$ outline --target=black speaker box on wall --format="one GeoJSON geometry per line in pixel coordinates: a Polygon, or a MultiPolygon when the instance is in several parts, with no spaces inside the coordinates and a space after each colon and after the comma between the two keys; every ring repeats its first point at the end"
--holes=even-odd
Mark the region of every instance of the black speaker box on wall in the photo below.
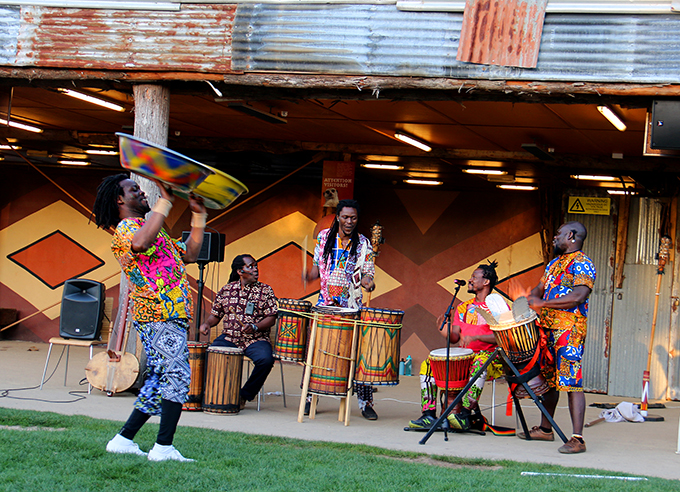
{"type": "Polygon", "coordinates": [[[65,282],[63,289],[59,334],[62,338],[68,338],[88,340],[94,340],[99,338],[104,316],[105,285],[99,282],[85,279],[70,279],[65,282]]]}
{"type": "MultiPolygon", "coordinates": [[[[200,252],[197,261],[210,262],[220,262],[224,261],[224,255],[226,240],[226,235],[216,232],[204,232],[204,238],[200,252]]],[[[181,240],[186,241],[190,235],[190,231],[183,231],[181,240]]]]}
{"type": "Polygon", "coordinates": [[[652,108],[651,137],[651,141],[650,145],[652,149],[680,149],[680,101],[658,100],[654,100],[652,108]]]}

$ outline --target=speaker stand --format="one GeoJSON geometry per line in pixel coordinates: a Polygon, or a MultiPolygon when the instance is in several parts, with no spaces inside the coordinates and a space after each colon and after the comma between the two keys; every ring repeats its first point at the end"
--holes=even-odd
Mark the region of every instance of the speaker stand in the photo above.
{"type": "Polygon", "coordinates": [[[198,260],[197,263],[199,270],[199,277],[197,282],[198,286],[198,294],[196,306],[195,311],[196,327],[195,332],[195,341],[198,342],[200,341],[200,333],[199,329],[201,324],[202,318],[203,295],[204,283],[204,271],[205,267],[208,262],[203,260],[198,260]]]}
{"type": "MultiPolygon", "coordinates": [[[[461,401],[467,392],[496,357],[500,355],[517,379],[521,377],[520,373],[501,348],[497,347],[481,368],[473,375],[463,389],[449,405],[423,438],[418,443],[422,445],[426,443],[430,437],[443,423],[456,405],[461,401]]],[[[568,439],[557,425],[542,403],[542,398],[536,395],[526,382],[521,382],[524,388],[537,406],[550,423],[561,439],[566,443],[568,439]]],[[[531,440],[523,413],[517,397],[513,394],[515,405],[517,411],[526,437],[531,440]]],[[[445,431],[445,440],[448,440],[447,436],[445,431]]]]}

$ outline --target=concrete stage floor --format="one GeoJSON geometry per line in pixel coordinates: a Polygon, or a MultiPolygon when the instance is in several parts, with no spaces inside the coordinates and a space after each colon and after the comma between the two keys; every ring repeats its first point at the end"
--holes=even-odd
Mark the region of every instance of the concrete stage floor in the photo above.
{"type": "MultiPolygon", "coordinates": [[[[572,467],[584,467],[621,472],[630,475],[644,475],[680,480],[680,455],[676,454],[678,447],[678,426],[680,415],[680,402],[663,402],[667,408],[650,410],[650,414],[664,416],[664,422],[627,423],[600,423],[584,430],[587,453],[575,455],[561,455],[557,450],[561,443],[556,434],[556,442],[527,442],[514,437],[501,437],[488,433],[484,436],[467,433],[450,433],[448,442],[443,441],[443,433],[437,431],[424,446],[418,443],[425,433],[403,431],[408,421],[420,415],[419,376],[403,377],[398,386],[381,386],[375,396],[375,408],[379,416],[378,421],[367,421],[361,415],[354,396],[351,401],[352,409],[350,426],[346,427],[337,420],[339,400],[332,397],[320,397],[317,418],[297,423],[302,367],[292,363],[283,363],[288,408],[283,406],[280,370],[278,361],[264,386],[266,396],[258,413],[255,400],[236,415],[219,415],[184,411],[179,425],[315,440],[373,445],[384,448],[434,454],[495,460],[510,459],[522,462],[549,463],[572,467]]],[[[52,378],[45,383],[42,392],[39,387],[49,344],[0,340],[0,389],[35,388],[21,391],[10,391],[0,398],[0,407],[37,410],[121,421],[127,420],[136,396],[128,392],[108,396],[95,388],[89,396],[86,385],[78,385],[84,377],[88,356],[87,348],[72,347],[70,353],[68,379],[64,387],[64,356],[52,378]],[[71,403],[65,403],[76,399],[69,391],[84,392],[85,399],[71,403]]],[[[505,383],[496,383],[496,425],[515,427],[516,415],[506,416],[505,400],[508,392],[505,383]]],[[[572,433],[566,398],[563,394],[554,419],[568,438],[572,433]]],[[[540,413],[532,400],[522,400],[522,407],[530,427],[538,424],[540,413]]],[[[485,417],[491,422],[492,385],[488,382],[481,401],[485,417]]],[[[587,405],[595,402],[616,404],[629,399],[587,393],[587,405]]],[[[62,352],[62,346],[54,346],[48,370],[49,377],[62,352]]],[[[600,416],[601,408],[587,406],[585,422],[593,421],[600,416]]]]}

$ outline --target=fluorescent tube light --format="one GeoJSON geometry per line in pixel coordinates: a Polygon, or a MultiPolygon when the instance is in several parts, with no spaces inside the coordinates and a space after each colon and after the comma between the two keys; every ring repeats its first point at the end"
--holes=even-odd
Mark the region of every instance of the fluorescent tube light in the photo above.
{"type": "Polygon", "coordinates": [[[59,88],[58,91],[68,96],[103,107],[111,110],[120,112],[125,111],[125,107],[119,104],[108,101],[95,96],[80,92],[69,89],[59,88]]]}
{"type": "Polygon", "coordinates": [[[492,175],[503,175],[507,174],[507,171],[505,171],[497,169],[480,169],[470,168],[468,169],[463,169],[463,172],[471,174],[492,175]]]}
{"type": "Polygon", "coordinates": [[[403,170],[404,168],[403,166],[394,164],[369,163],[362,163],[361,166],[362,167],[370,169],[394,170],[403,170]]]}
{"type": "Polygon", "coordinates": [[[440,185],[444,183],[441,181],[432,180],[414,179],[407,179],[403,181],[408,184],[427,185],[440,185]]]}
{"type": "Polygon", "coordinates": [[[90,165],[90,162],[85,160],[58,160],[58,163],[63,165],[76,166],[86,166],[90,165]]]}
{"type": "Polygon", "coordinates": [[[599,105],[601,106],[597,106],[598,111],[616,128],[620,131],[625,131],[627,127],[620,117],[608,106],[599,105]]]}
{"type": "Polygon", "coordinates": [[[235,110],[258,118],[264,121],[276,124],[286,124],[287,120],[274,114],[263,111],[256,108],[245,103],[239,102],[228,102],[228,107],[235,110]]]}
{"type": "Polygon", "coordinates": [[[3,144],[1,145],[0,146],[0,150],[20,150],[23,148],[19,146],[12,146],[3,144]]]}
{"type": "Polygon", "coordinates": [[[113,150],[93,149],[87,149],[86,148],[85,153],[90,155],[94,155],[111,156],[118,155],[118,152],[113,150]]]}
{"type": "Polygon", "coordinates": [[[409,135],[399,132],[395,132],[395,138],[403,142],[413,146],[422,150],[426,152],[430,152],[432,150],[430,146],[425,143],[420,141],[409,135]]]}
{"type": "Polygon", "coordinates": [[[537,190],[538,188],[537,186],[525,185],[497,185],[497,187],[502,189],[511,190],[530,191],[537,190]]]}
{"type": "Polygon", "coordinates": [[[609,176],[587,175],[571,175],[571,178],[580,180],[601,181],[615,181],[619,179],[617,177],[609,176]]]}
{"type": "Polygon", "coordinates": [[[24,130],[35,133],[42,133],[43,129],[33,126],[25,124],[12,120],[8,122],[6,119],[0,119],[0,125],[5,125],[5,126],[9,125],[11,127],[24,130]]]}
{"type": "Polygon", "coordinates": [[[607,193],[611,195],[636,195],[637,191],[626,190],[620,189],[607,189],[607,193]]]}

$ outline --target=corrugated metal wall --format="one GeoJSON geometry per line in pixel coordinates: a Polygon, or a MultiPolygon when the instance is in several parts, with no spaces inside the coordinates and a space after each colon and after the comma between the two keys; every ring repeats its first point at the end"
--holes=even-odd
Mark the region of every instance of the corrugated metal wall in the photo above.
{"type": "Polygon", "coordinates": [[[447,12],[400,12],[395,5],[308,5],[244,4],[237,5],[211,4],[190,4],[175,12],[136,11],[37,7],[0,7],[2,65],[16,66],[221,72],[246,71],[440,77],[482,79],[599,82],[663,83],[680,81],[680,15],[546,14],[536,69],[480,65],[455,61],[463,14],[447,12]]]}
{"type": "MultiPolygon", "coordinates": [[[[15,59],[9,59],[9,65],[93,69],[124,69],[147,70],[225,72],[229,71],[231,59],[231,34],[236,5],[190,5],[177,12],[169,12],[84,9],[66,9],[39,7],[23,7],[21,11],[20,30],[14,41],[17,46],[15,59]]],[[[11,43],[10,36],[0,41],[11,43]]]]}
{"type": "Polygon", "coordinates": [[[607,393],[608,389],[609,355],[609,331],[611,322],[612,308],[613,271],[612,262],[614,251],[615,224],[612,215],[592,215],[568,214],[565,221],[580,221],[586,228],[588,236],[584,244],[583,252],[593,261],[597,272],[597,276],[594,288],[589,298],[589,306],[588,327],[584,357],[582,362],[583,366],[584,387],[586,391],[607,393]]]}
{"type": "Polygon", "coordinates": [[[537,68],[527,69],[469,64],[455,61],[463,15],[459,13],[433,12],[400,12],[392,6],[368,5],[302,5],[240,4],[237,12],[233,41],[233,69],[247,71],[287,71],[379,75],[402,75],[461,78],[574,81],[667,82],[680,81],[680,17],[673,15],[634,15],[558,14],[546,15],[537,68]]]}
{"type": "MultiPolygon", "coordinates": [[[[622,289],[616,289],[614,293],[612,322],[611,353],[609,371],[609,395],[640,398],[642,387],[642,374],[646,367],[649,348],[657,278],[657,260],[646,263],[652,244],[658,249],[659,239],[658,223],[660,212],[660,207],[657,200],[642,198],[631,201],[628,249],[624,271],[624,281],[622,289]],[[646,254],[637,254],[645,250],[646,254]]],[[[650,399],[665,398],[668,384],[668,374],[670,327],[670,307],[673,265],[669,264],[666,268],[667,274],[663,275],[659,299],[658,314],[653,347],[650,384],[650,399]]]]}
{"type": "Polygon", "coordinates": [[[17,41],[20,22],[20,9],[17,7],[0,7],[0,65],[10,65],[14,63],[17,46],[17,41]]]}

